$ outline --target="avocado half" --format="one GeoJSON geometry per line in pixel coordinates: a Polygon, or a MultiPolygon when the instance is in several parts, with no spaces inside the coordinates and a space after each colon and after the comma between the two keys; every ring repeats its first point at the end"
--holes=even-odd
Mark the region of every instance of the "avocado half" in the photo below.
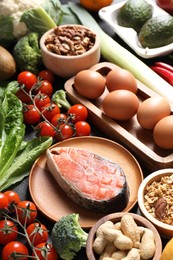
{"type": "Polygon", "coordinates": [[[150,18],[142,27],[139,33],[138,38],[140,43],[142,47],[147,48],[145,47],[152,48],[156,48],[160,47],[173,43],[173,18],[172,16],[168,14],[163,14],[165,15],[160,15],[150,18]]]}
{"type": "Polygon", "coordinates": [[[127,1],[120,9],[117,15],[117,19],[118,25],[125,27],[133,28],[136,32],[139,32],[144,23],[150,18],[152,17],[153,11],[153,6],[144,0],[127,0],[127,1]]]}

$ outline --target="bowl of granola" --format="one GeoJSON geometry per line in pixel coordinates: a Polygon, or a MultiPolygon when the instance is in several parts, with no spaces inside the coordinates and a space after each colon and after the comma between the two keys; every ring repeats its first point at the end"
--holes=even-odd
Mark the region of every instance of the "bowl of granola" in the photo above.
{"type": "Polygon", "coordinates": [[[43,62],[46,68],[47,68],[57,75],[64,78],[69,78],[73,76],[82,70],[87,69],[94,65],[98,63],[100,59],[100,42],[99,37],[96,32],[93,31],[85,26],[76,24],[68,24],[64,25],[61,25],[49,30],[43,34],[40,40],[40,45],[43,62]]]}
{"type": "Polygon", "coordinates": [[[148,219],[156,228],[162,237],[171,238],[173,237],[173,195],[172,197],[173,191],[173,168],[169,168],[167,169],[162,169],[154,172],[147,176],[142,182],[139,187],[138,194],[138,203],[139,209],[142,215],[148,219]]]}

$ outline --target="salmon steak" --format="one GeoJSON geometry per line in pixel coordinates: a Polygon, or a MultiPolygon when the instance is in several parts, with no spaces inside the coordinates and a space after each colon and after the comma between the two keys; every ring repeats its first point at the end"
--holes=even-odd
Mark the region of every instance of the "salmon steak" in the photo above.
{"type": "Polygon", "coordinates": [[[110,213],[114,212],[121,211],[127,206],[129,199],[129,190],[125,174],[120,166],[116,163],[104,157],[90,151],[86,149],[77,148],[73,147],[57,147],[47,149],[46,155],[47,161],[47,165],[48,169],[55,179],[60,187],[62,188],[69,198],[79,205],[84,208],[102,213],[110,213]]]}

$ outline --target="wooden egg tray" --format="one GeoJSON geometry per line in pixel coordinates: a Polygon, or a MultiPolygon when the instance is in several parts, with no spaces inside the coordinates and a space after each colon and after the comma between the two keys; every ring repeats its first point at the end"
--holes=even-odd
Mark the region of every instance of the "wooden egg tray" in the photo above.
{"type": "MultiPolygon", "coordinates": [[[[137,120],[136,115],[130,120],[121,122],[112,119],[107,116],[102,112],[101,108],[101,104],[104,97],[107,93],[107,88],[102,96],[95,100],[89,100],[81,96],[74,88],[74,77],[73,77],[66,81],[64,87],[68,97],[72,103],[80,103],[87,107],[89,114],[89,118],[92,123],[99,129],[109,138],[119,143],[133,153],[134,155],[146,169],[150,171],[154,171],[163,168],[169,168],[173,167],[173,150],[167,150],[159,148],[154,142],[153,137],[152,130],[147,130],[141,127],[137,120]]],[[[137,94],[140,102],[141,102],[150,97],[159,96],[158,94],[137,80],[138,89],[137,94]]],[[[97,71],[103,75],[103,77],[107,75],[109,71],[117,67],[115,64],[107,62],[100,62],[89,69],[97,71]]],[[[173,109],[171,106],[171,112],[173,109]]]]}

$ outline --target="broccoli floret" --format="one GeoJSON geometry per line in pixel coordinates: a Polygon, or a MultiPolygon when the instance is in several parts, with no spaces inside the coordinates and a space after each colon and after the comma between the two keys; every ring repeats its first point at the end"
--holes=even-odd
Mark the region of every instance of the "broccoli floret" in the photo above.
{"type": "Polygon", "coordinates": [[[71,106],[71,105],[68,101],[66,96],[66,92],[62,89],[58,90],[54,93],[52,97],[52,101],[58,105],[60,109],[61,108],[64,108],[68,110],[71,106]]]}
{"type": "Polygon", "coordinates": [[[61,258],[65,260],[71,260],[75,257],[76,253],[80,251],[81,248],[86,246],[86,242],[88,237],[88,233],[85,232],[81,227],[79,223],[79,214],[73,213],[62,218],[54,224],[51,234],[51,236],[52,242],[58,253],[61,258]]]}
{"type": "Polygon", "coordinates": [[[39,72],[39,69],[42,64],[42,60],[41,51],[39,47],[39,37],[38,33],[34,32],[32,32],[30,33],[19,40],[15,45],[13,51],[13,55],[15,59],[17,66],[17,67],[19,71],[23,71],[27,70],[36,74],[39,72]]]}

